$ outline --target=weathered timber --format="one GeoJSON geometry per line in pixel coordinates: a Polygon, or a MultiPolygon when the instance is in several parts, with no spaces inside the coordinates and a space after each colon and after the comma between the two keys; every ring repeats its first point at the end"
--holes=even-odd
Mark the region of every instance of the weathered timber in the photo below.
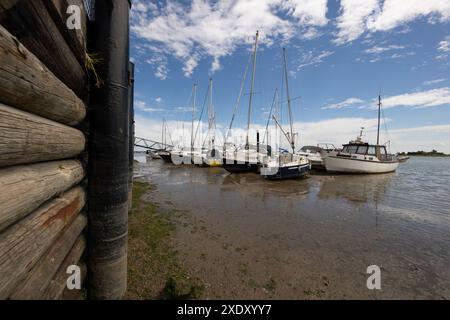
{"type": "MultiPolygon", "coordinates": [[[[8,105],[69,125],[75,125],[81,122],[84,118],[86,114],[86,108],[83,102],[77,97],[75,93],[62,82],[35,56],[28,50],[13,36],[4,28],[0,25],[0,101],[8,105]]],[[[59,55],[54,52],[51,56],[59,55]]]]}
{"type": "Polygon", "coordinates": [[[34,268],[29,272],[25,278],[14,291],[10,297],[10,299],[19,300],[30,300],[41,299],[45,291],[48,286],[71,249],[87,223],[87,218],[83,214],[79,214],[73,223],[65,228],[62,233],[52,246],[40,260],[36,264],[34,268]]]}
{"type": "Polygon", "coordinates": [[[71,265],[78,265],[79,261],[83,254],[86,247],[86,241],[84,235],[81,235],[77,240],[67,256],[66,257],[47,288],[43,294],[42,299],[49,300],[57,300],[61,299],[65,288],[67,287],[67,280],[70,274],[67,274],[67,268],[71,265]]]}
{"type": "Polygon", "coordinates": [[[47,0],[43,2],[56,25],[77,59],[82,66],[85,66],[86,54],[86,45],[87,17],[84,5],[83,0],[47,0]],[[69,29],[67,26],[67,21],[69,17],[67,10],[72,5],[76,6],[80,8],[81,16],[81,29],[69,29]]]}
{"type": "Polygon", "coordinates": [[[86,88],[87,78],[84,66],[80,65],[78,61],[47,10],[44,1],[28,1],[2,0],[0,3],[0,24],[3,26],[37,57],[60,79],[78,95],[83,98],[86,94],[86,88]]]}
{"type": "Polygon", "coordinates": [[[71,290],[67,288],[67,285],[65,288],[62,294],[61,300],[86,300],[87,296],[85,285],[87,274],[87,268],[86,263],[80,260],[78,264],[81,270],[81,290],[75,289],[71,290]]]}
{"type": "Polygon", "coordinates": [[[10,296],[12,292],[36,263],[55,241],[63,229],[72,222],[83,207],[85,203],[85,191],[80,187],[76,187],[57,198],[45,204],[28,216],[0,234],[0,299],[4,299],[10,296]]]}
{"type": "Polygon", "coordinates": [[[0,103],[0,167],[5,166],[70,158],[78,155],[85,149],[85,138],[82,132],[73,128],[42,117],[7,106],[0,103]]]}
{"type": "Polygon", "coordinates": [[[22,166],[17,166],[0,169],[0,231],[27,215],[51,198],[77,184],[83,179],[85,172],[81,163],[76,160],[67,160],[65,161],[58,161],[22,166]]]}

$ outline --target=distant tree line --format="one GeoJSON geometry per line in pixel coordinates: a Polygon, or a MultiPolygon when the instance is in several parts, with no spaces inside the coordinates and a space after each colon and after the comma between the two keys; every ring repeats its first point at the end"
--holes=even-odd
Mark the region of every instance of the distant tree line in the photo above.
{"type": "Polygon", "coordinates": [[[398,155],[406,156],[450,156],[442,152],[438,152],[437,150],[433,149],[433,150],[429,152],[425,151],[403,152],[398,153],[398,155]]]}

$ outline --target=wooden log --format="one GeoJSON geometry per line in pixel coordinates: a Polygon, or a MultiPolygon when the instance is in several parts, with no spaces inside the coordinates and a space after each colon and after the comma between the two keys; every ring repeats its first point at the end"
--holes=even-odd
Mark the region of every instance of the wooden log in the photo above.
{"type": "Polygon", "coordinates": [[[84,98],[86,94],[87,85],[87,77],[84,66],[81,66],[44,5],[44,1],[28,1],[2,0],[0,3],[0,24],[2,25],[36,56],[60,79],[79,96],[84,98]]]}
{"type": "Polygon", "coordinates": [[[75,160],[68,160],[64,161],[57,161],[31,165],[27,166],[18,166],[0,169],[0,231],[4,229],[20,219],[34,211],[46,201],[77,184],[83,179],[85,172],[81,163],[75,160]]]}
{"type": "Polygon", "coordinates": [[[19,300],[32,300],[40,299],[61,265],[64,259],[68,254],[87,223],[87,218],[83,214],[79,214],[73,223],[66,227],[52,246],[42,258],[36,264],[34,268],[29,272],[25,278],[14,291],[10,297],[10,299],[19,300]]]}
{"type": "Polygon", "coordinates": [[[80,261],[78,264],[81,270],[81,286],[82,284],[81,290],[69,290],[66,285],[66,287],[63,292],[62,295],[61,299],[64,300],[86,300],[87,293],[86,290],[85,285],[87,274],[87,267],[85,262],[80,261]]]}
{"type": "Polygon", "coordinates": [[[16,4],[19,0],[9,0],[2,2],[0,5],[0,14],[2,11],[6,11],[5,12],[15,6],[16,4]]]}
{"type": "Polygon", "coordinates": [[[14,290],[36,263],[55,241],[62,230],[74,220],[85,204],[85,191],[80,187],[75,187],[66,193],[42,206],[30,215],[17,223],[0,234],[0,299],[4,299],[10,296],[14,290]]]}
{"type": "Polygon", "coordinates": [[[86,247],[86,241],[83,235],[78,238],[78,239],[73,247],[61,265],[50,284],[45,291],[41,299],[48,300],[56,300],[61,299],[65,288],[67,287],[67,280],[69,276],[67,273],[67,268],[71,265],[78,265],[81,257],[83,254],[86,247]]]}
{"type": "Polygon", "coordinates": [[[59,122],[70,125],[75,125],[81,122],[85,118],[86,110],[84,103],[35,56],[28,50],[13,36],[4,28],[0,25],[0,102],[44,117],[59,122]]]}
{"type": "Polygon", "coordinates": [[[77,59],[82,66],[84,66],[86,62],[86,53],[87,17],[83,1],[81,0],[47,0],[43,2],[56,25],[77,59]],[[81,9],[81,29],[69,29],[66,22],[69,17],[67,10],[70,5],[74,5],[81,9]]]}
{"type": "Polygon", "coordinates": [[[45,118],[4,105],[0,103],[0,167],[5,166],[70,158],[77,156],[85,149],[85,139],[84,135],[81,131],[45,118]]]}

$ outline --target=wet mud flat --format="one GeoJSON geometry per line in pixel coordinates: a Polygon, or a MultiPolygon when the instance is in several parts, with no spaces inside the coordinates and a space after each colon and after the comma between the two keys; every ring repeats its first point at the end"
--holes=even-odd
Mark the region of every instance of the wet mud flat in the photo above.
{"type": "Polygon", "coordinates": [[[254,174],[231,175],[221,168],[206,168],[167,165],[158,160],[137,165],[138,181],[148,182],[153,186],[147,195],[152,203],[168,212],[176,212],[171,219],[175,230],[167,240],[179,263],[190,279],[196,279],[202,288],[201,297],[211,299],[325,299],[356,298],[369,299],[432,298],[439,299],[450,298],[450,210],[445,199],[445,191],[438,188],[447,177],[440,177],[419,186],[410,186],[422,164],[412,162],[394,174],[369,176],[334,176],[318,174],[303,180],[267,181],[254,174]],[[365,284],[369,276],[366,272],[369,265],[378,265],[381,269],[381,290],[369,290],[365,284]]]}

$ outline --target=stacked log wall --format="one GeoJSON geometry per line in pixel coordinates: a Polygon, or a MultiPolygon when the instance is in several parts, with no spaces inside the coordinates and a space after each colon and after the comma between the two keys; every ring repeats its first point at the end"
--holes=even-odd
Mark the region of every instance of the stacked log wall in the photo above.
{"type": "Polygon", "coordinates": [[[0,299],[64,299],[85,298],[83,290],[69,290],[66,285],[68,277],[67,268],[72,265],[80,266],[82,280],[86,278],[85,254],[87,245],[85,232],[88,221],[86,211],[87,192],[86,183],[86,124],[88,81],[87,71],[85,67],[87,18],[84,13],[81,30],[71,30],[66,27],[67,7],[76,4],[85,12],[83,0],[1,0],[0,5],[0,299]]]}

